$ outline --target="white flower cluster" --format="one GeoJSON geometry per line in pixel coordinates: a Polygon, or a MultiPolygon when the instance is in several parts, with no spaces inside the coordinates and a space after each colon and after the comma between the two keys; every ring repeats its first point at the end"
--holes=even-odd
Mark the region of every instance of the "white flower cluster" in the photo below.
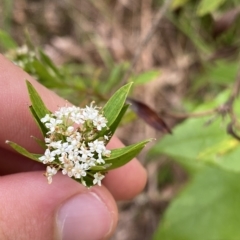
{"type": "Polygon", "coordinates": [[[63,174],[80,180],[82,184],[86,185],[85,176],[92,180],[92,185],[101,185],[101,181],[105,176],[99,171],[94,171],[94,166],[103,166],[105,163],[104,157],[110,157],[111,151],[106,149],[106,140],[108,140],[108,136],[97,138],[97,133],[107,126],[107,120],[98,109],[92,105],[81,108],[73,106],[71,107],[63,107],[54,113],[46,115],[41,121],[45,125],[48,130],[45,140],[45,143],[47,147],[43,156],[39,158],[43,163],[48,165],[45,175],[48,179],[48,183],[52,183],[52,176],[56,174],[58,170],[61,170],[63,174]]]}
{"type": "Polygon", "coordinates": [[[6,57],[11,60],[12,60],[14,64],[24,69],[27,65],[29,68],[29,62],[32,62],[36,56],[35,52],[31,51],[26,44],[22,46],[17,48],[18,49],[10,50],[10,51],[6,53],[6,57]]]}

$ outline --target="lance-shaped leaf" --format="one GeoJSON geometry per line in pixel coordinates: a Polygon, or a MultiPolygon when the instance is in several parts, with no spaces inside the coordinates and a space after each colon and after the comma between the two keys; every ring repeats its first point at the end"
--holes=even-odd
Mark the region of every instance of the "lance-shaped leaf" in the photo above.
{"type": "MultiPolygon", "coordinates": [[[[109,136],[110,135],[112,136],[115,132],[123,117],[127,110],[129,106],[128,104],[125,104],[119,113],[117,117],[114,122],[113,122],[111,126],[108,126],[107,130],[106,128],[98,134],[95,138],[96,139],[100,138],[98,137],[103,137],[105,135],[109,136]]],[[[109,142],[111,138],[110,137],[108,141],[105,141],[108,143],[109,142]]]]}
{"type": "Polygon", "coordinates": [[[33,154],[29,152],[24,148],[13,142],[9,141],[5,142],[10,145],[13,149],[22,155],[33,160],[34,160],[38,162],[42,162],[39,159],[39,157],[43,156],[40,154],[33,154]]]}
{"type": "Polygon", "coordinates": [[[105,170],[109,170],[114,169],[124,165],[134,158],[136,156],[137,156],[147,143],[151,141],[151,139],[149,139],[126,147],[118,149],[111,150],[111,156],[107,158],[104,158],[104,159],[107,164],[111,164],[109,163],[113,164],[105,170]]]}
{"type": "Polygon", "coordinates": [[[44,141],[33,136],[30,137],[33,138],[38,145],[43,149],[46,150],[47,147],[44,141]]]}
{"type": "Polygon", "coordinates": [[[50,112],[46,107],[41,98],[33,86],[29,81],[26,81],[29,95],[32,105],[32,107],[35,113],[38,117],[39,119],[43,118],[46,114],[49,114],[50,112]]]}
{"type": "Polygon", "coordinates": [[[112,136],[115,132],[123,117],[127,110],[129,106],[127,103],[126,106],[125,104],[119,113],[116,119],[115,120],[105,133],[106,135],[111,134],[112,136]]]}
{"type": "Polygon", "coordinates": [[[167,125],[163,119],[152,109],[144,103],[130,98],[129,99],[128,97],[127,102],[130,102],[132,105],[132,110],[149,125],[157,130],[167,133],[171,134],[172,133],[170,128],[167,125]]]}
{"type": "Polygon", "coordinates": [[[122,109],[124,105],[128,94],[131,87],[132,83],[129,83],[120,88],[109,100],[103,108],[104,115],[105,117],[108,121],[108,126],[111,126],[114,122],[118,116],[122,109]]]}
{"type": "Polygon", "coordinates": [[[29,109],[33,116],[37,124],[43,135],[44,137],[48,131],[44,124],[43,124],[38,116],[35,111],[32,105],[31,107],[30,105],[29,109]]]}

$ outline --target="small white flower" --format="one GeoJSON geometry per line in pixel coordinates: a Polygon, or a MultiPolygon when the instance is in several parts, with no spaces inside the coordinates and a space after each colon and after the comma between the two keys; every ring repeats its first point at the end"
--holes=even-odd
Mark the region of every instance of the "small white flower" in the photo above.
{"type": "Polygon", "coordinates": [[[109,140],[109,137],[106,135],[104,135],[104,139],[107,140],[109,140]]]}
{"type": "Polygon", "coordinates": [[[72,161],[69,161],[65,163],[63,168],[62,171],[63,176],[64,175],[68,175],[70,177],[74,176],[73,175],[73,171],[74,165],[72,161]]]}
{"type": "Polygon", "coordinates": [[[103,130],[101,129],[107,126],[106,123],[107,125],[107,119],[101,115],[96,116],[93,120],[93,123],[96,128],[97,126],[97,130],[99,131],[103,130]]]}
{"type": "Polygon", "coordinates": [[[105,176],[98,172],[94,174],[94,178],[93,183],[94,185],[98,184],[100,187],[101,185],[102,178],[103,180],[105,176]]]}
{"type": "Polygon", "coordinates": [[[57,169],[53,167],[47,166],[46,172],[45,175],[47,178],[49,184],[53,183],[52,182],[52,176],[56,174],[57,173],[57,169]]]}
{"type": "Polygon", "coordinates": [[[48,122],[44,125],[49,129],[51,130],[47,133],[53,133],[55,130],[57,125],[62,124],[63,121],[59,119],[51,118],[50,118],[49,122],[48,122]]]}
{"type": "Polygon", "coordinates": [[[74,131],[74,127],[73,126],[69,126],[66,131],[65,133],[67,136],[72,135],[70,134],[74,131]]]}
{"type": "Polygon", "coordinates": [[[46,144],[51,143],[51,139],[49,138],[45,138],[45,143],[48,143],[46,144]]]}
{"type": "Polygon", "coordinates": [[[68,142],[72,142],[75,141],[80,142],[82,137],[80,133],[75,131],[75,132],[66,138],[66,139],[68,142]]]}
{"type": "Polygon", "coordinates": [[[61,148],[61,144],[62,140],[58,140],[60,141],[52,142],[50,143],[49,146],[55,149],[57,149],[61,148]]]}
{"type": "Polygon", "coordinates": [[[106,162],[102,159],[102,155],[100,154],[98,154],[98,159],[95,161],[99,164],[104,164],[106,162]]]}
{"type": "Polygon", "coordinates": [[[72,147],[71,145],[70,145],[66,142],[63,143],[58,145],[54,151],[56,155],[60,155],[71,151],[72,147]]]}
{"type": "Polygon", "coordinates": [[[97,117],[99,112],[98,111],[97,109],[96,111],[96,107],[92,107],[92,104],[89,108],[87,105],[83,112],[84,121],[85,120],[93,120],[97,117]]]}
{"type": "Polygon", "coordinates": [[[105,150],[105,146],[103,141],[96,140],[93,142],[88,143],[89,148],[91,152],[94,152],[101,153],[105,150]]]}
{"type": "Polygon", "coordinates": [[[49,149],[46,149],[44,155],[39,158],[39,160],[40,160],[44,163],[42,164],[46,164],[55,160],[55,153],[50,151],[49,149]]]}
{"type": "Polygon", "coordinates": [[[85,168],[89,168],[93,166],[96,166],[96,159],[92,157],[89,157],[85,160],[84,165],[85,163],[85,168]]]}
{"type": "Polygon", "coordinates": [[[86,176],[86,168],[85,170],[84,165],[77,163],[73,169],[73,173],[75,178],[80,178],[86,176]]]}
{"type": "Polygon", "coordinates": [[[88,156],[92,156],[91,151],[90,151],[86,148],[83,146],[82,145],[80,149],[82,150],[79,150],[79,152],[81,155],[81,159],[86,160],[88,156]]]}
{"type": "Polygon", "coordinates": [[[77,163],[77,162],[81,161],[81,158],[78,154],[78,152],[71,152],[70,154],[69,152],[68,159],[70,160],[77,163]]]}
{"type": "Polygon", "coordinates": [[[83,110],[79,108],[77,108],[77,110],[76,108],[74,112],[73,110],[70,114],[70,118],[74,123],[79,124],[83,124],[84,122],[84,118],[83,113],[82,115],[83,110]]]}
{"type": "Polygon", "coordinates": [[[49,114],[46,114],[44,118],[41,119],[41,121],[42,123],[49,122],[51,118],[49,114]]]}
{"type": "Polygon", "coordinates": [[[26,55],[27,54],[29,50],[27,45],[23,44],[25,45],[20,46],[22,47],[17,48],[16,53],[21,56],[22,55],[26,55]]]}
{"type": "Polygon", "coordinates": [[[105,149],[102,154],[103,156],[110,157],[111,153],[111,151],[107,149],[105,149]]]}

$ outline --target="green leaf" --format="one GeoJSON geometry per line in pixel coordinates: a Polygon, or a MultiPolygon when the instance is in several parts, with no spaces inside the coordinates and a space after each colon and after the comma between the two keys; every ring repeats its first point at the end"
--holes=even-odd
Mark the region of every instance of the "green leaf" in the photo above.
{"type": "Polygon", "coordinates": [[[123,70],[124,66],[122,65],[118,65],[114,67],[113,68],[110,73],[109,77],[106,82],[105,81],[103,86],[102,84],[101,91],[103,93],[107,93],[113,89],[114,88],[116,88],[116,86],[119,82],[119,81],[121,78],[123,74],[123,70]]]}
{"type": "MultiPolygon", "coordinates": [[[[112,136],[115,132],[123,117],[129,106],[129,104],[125,104],[118,115],[114,122],[113,122],[111,126],[108,126],[107,130],[106,128],[98,134],[95,138],[96,139],[100,138],[98,137],[103,137],[104,135],[108,136],[110,135],[112,136]]],[[[109,142],[110,141],[110,137],[108,141],[105,142],[109,142]]]]}
{"type": "Polygon", "coordinates": [[[53,88],[54,87],[61,87],[61,85],[57,79],[53,76],[51,74],[46,67],[46,66],[42,65],[44,64],[42,63],[36,59],[32,62],[33,69],[34,68],[36,72],[36,73],[39,78],[39,81],[45,85],[45,86],[53,88]]]}
{"type": "Polygon", "coordinates": [[[197,92],[201,88],[203,88],[210,85],[211,84],[215,86],[220,85],[224,85],[228,87],[230,83],[234,82],[238,70],[238,66],[237,62],[233,62],[227,61],[219,60],[214,62],[214,64],[208,64],[205,68],[204,72],[202,74],[198,74],[197,78],[194,79],[194,82],[191,88],[192,90],[197,92]]]}
{"type": "Polygon", "coordinates": [[[41,98],[33,86],[29,81],[26,81],[27,85],[28,91],[32,105],[33,111],[34,109],[34,114],[36,114],[38,118],[39,119],[43,118],[45,115],[50,113],[50,112],[46,107],[41,98]]]}
{"type": "Polygon", "coordinates": [[[123,107],[115,120],[109,128],[104,134],[106,135],[111,134],[112,136],[115,132],[122,119],[126,112],[129,106],[129,104],[125,104],[123,107]]]}
{"type": "Polygon", "coordinates": [[[33,116],[38,126],[41,131],[43,136],[46,136],[46,134],[48,131],[48,130],[45,126],[41,121],[40,119],[33,108],[33,106],[30,106],[29,109],[33,116]]]}
{"type": "Polygon", "coordinates": [[[130,84],[127,84],[122,87],[117,91],[115,93],[109,100],[103,108],[104,115],[105,117],[108,121],[108,126],[111,126],[117,118],[123,107],[128,94],[130,89],[132,85],[132,83],[128,83],[130,84]]]}
{"type": "MultiPolygon", "coordinates": [[[[168,156],[181,164],[187,169],[191,171],[198,170],[207,165],[216,165],[227,170],[236,171],[240,172],[240,163],[239,159],[240,151],[240,142],[234,139],[230,136],[226,134],[226,126],[222,123],[222,119],[220,118],[216,120],[208,126],[204,125],[211,117],[204,117],[206,118],[190,119],[185,121],[176,127],[173,131],[174,132],[173,136],[166,136],[153,147],[149,152],[149,156],[154,157],[163,154],[168,156]]],[[[211,104],[215,104],[215,107],[219,106],[225,102],[228,96],[228,92],[224,92],[212,101],[211,104]]],[[[236,112],[234,113],[239,114],[240,105],[240,101],[236,101],[235,106],[236,112]]],[[[203,104],[200,109],[205,109],[203,104]]],[[[209,106],[209,103],[205,104],[209,106]]]]}
{"type": "Polygon", "coordinates": [[[140,153],[140,152],[149,141],[151,141],[151,139],[149,139],[126,147],[118,149],[111,150],[111,156],[107,158],[104,158],[106,164],[112,164],[111,166],[106,169],[107,170],[115,169],[124,165],[127,163],[140,153]]]}
{"type": "Polygon", "coordinates": [[[197,13],[197,15],[202,16],[206,15],[207,14],[211,13],[218,9],[226,0],[201,0],[201,1],[198,6],[197,13]]]}
{"type": "Polygon", "coordinates": [[[171,204],[163,218],[157,231],[153,239],[158,240],[160,239],[165,240],[235,240],[240,240],[240,230],[239,226],[240,218],[240,174],[232,173],[215,168],[206,168],[206,169],[198,173],[186,188],[171,204]]]}
{"type": "Polygon", "coordinates": [[[207,120],[206,118],[204,119],[191,119],[186,121],[180,125],[175,128],[173,136],[167,135],[152,148],[149,153],[152,157],[157,155],[162,154],[166,155],[172,158],[181,164],[189,170],[197,170],[203,166],[209,161],[208,156],[204,157],[199,157],[203,151],[219,142],[223,141],[223,137],[228,137],[225,132],[219,126],[219,121],[216,123],[210,125],[212,126],[204,126],[204,124],[207,120]]]}
{"type": "Polygon", "coordinates": [[[171,4],[171,9],[174,10],[179,8],[183,6],[188,2],[190,1],[188,0],[173,0],[171,4]]]}
{"type": "Polygon", "coordinates": [[[36,143],[38,143],[39,146],[45,150],[47,147],[45,142],[33,136],[30,137],[34,139],[36,143]]]}
{"type": "Polygon", "coordinates": [[[59,70],[48,56],[40,49],[39,50],[39,54],[42,61],[44,65],[45,65],[52,69],[55,74],[60,78],[62,77],[61,72],[60,74],[59,70]]]}
{"type": "Polygon", "coordinates": [[[17,44],[10,35],[6,32],[2,30],[0,30],[0,44],[5,50],[16,49],[18,45],[17,44]]]}
{"type": "Polygon", "coordinates": [[[96,171],[94,172],[103,171],[107,171],[107,169],[112,165],[110,164],[104,164],[106,165],[96,166],[91,167],[91,171],[96,171]]]}
{"type": "Polygon", "coordinates": [[[133,83],[139,85],[147,83],[157,78],[160,74],[160,72],[155,70],[150,70],[152,71],[147,71],[143,73],[139,74],[139,75],[132,78],[131,81],[135,82],[133,83]]]}
{"type": "Polygon", "coordinates": [[[41,154],[33,154],[29,152],[24,148],[13,142],[9,141],[7,141],[7,145],[8,144],[16,151],[22,155],[33,160],[38,161],[36,162],[41,162],[38,158],[42,156],[41,154]]]}

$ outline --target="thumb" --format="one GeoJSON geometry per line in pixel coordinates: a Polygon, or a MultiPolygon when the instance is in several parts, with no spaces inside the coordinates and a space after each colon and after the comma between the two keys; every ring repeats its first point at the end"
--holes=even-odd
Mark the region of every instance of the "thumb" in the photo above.
{"type": "Polygon", "coordinates": [[[95,187],[87,189],[78,183],[59,174],[54,178],[54,182],[50,185],[47,184],[45,179],[40,172],[29,172],[10,175],[0,177],[0,220],[0,239],[22,239],[26,240],[31,239],[40,240],[45,239],[53,240],[51,239],[86,240],[94,240],[107,239],[112,233],[116,225],[117,219],[117,210],[115,202],[109,192],[103,187],[95,187]]]}

